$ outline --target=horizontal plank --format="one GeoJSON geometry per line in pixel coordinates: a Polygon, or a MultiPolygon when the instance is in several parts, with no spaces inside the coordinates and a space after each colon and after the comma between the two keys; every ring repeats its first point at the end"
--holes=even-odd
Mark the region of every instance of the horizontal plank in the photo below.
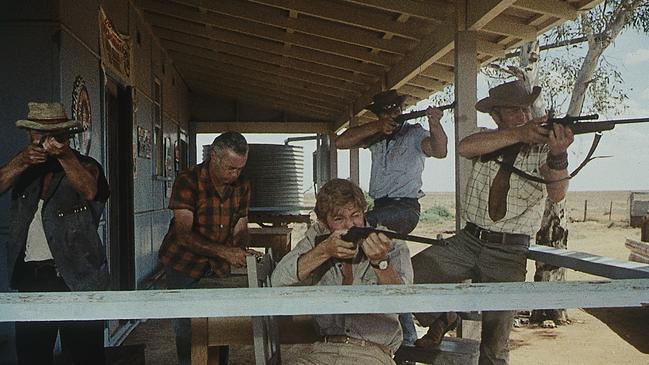
{"type": "Polygon", "coordinates": [[[115,319],[212,317],[310,314],[393,313],[409,312],[499,310],[520,310],[534,308],[564,308],[631,307],[649,303],[649,279],[637,279],[602,282],[541,282],[454,284],[338,286],[262,288],[169,290],[45,293],[0,293],[0,322],[17,321],[115,319]]]}
{"type": "Polygon", "coordinates": [[[613,279],[630,279],[649,278],[649,265],[603,257],[588,253],[561,249],[538,245],[531,245],[528,255],[529,259],[543,262],[552,265],[571,269],[582,272],[613,279]]]}

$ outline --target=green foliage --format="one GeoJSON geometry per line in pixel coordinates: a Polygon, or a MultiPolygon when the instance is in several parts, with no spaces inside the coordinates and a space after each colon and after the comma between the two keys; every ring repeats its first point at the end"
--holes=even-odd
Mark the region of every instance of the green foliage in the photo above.
{"type": "MultiPolygon", "coordinates": [[[[589,41],[605,48],[616,38],[614,22],[625,19],[622,29],[630,28],[649,33],[649,0],[607,0],[590,11],[583,14],[575,21],[565,23],[540,36],[541,49],[554,49],[550,52],[543,51],[539,60],[539,83],[543,90],[542,96],[546,106],[558,116],[564,115],[567,111],[578,74],[584,66],[584,57],[589,46],[589,41]]],[[[598,113],[611,115],[620,113],[626,109],[628,97],[621,74],[613,64],[609,62],[605,56],[600,56],[593,73],[587,82],[586,97],[581,113],[585,114],[598,113]]],[[[518,59],[513,56],[494,62],[498,67],[483,68],[482,72],[497,85],[505,79],[512,79],[512,74],[501,71],[509,66],[518,66],[518,59]]]]}
{"type": "Polygon", "coordinates": [[[455,216],[444,207],[440,206],[434,206],[427,209],[420,214],[419,223],[437,223],[442,221],[453,220],[455,216]]]}

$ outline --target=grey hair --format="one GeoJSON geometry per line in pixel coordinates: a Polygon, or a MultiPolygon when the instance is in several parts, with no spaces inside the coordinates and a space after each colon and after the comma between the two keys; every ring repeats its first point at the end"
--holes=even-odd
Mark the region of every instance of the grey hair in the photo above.
{"type": "Polygon", "coordinates": [[[248,154],[248,145],[246,140],[244,136],[237,132],[226,132],[216,137],[211,145],[212,150],[216,153],[217,156],[221,156],[225,150],[230,150],[238,155],[242,156],[248,154]]]}

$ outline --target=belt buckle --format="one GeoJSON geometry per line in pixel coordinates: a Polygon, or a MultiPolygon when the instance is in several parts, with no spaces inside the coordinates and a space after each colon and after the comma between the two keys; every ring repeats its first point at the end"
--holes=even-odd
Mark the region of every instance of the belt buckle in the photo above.
{"type": "Polygon", "coordinates": [[[345,339],[344,343],[346,344],[350,344],[350,338],[347,336],[345,336],[345,339]]]}
{"type": "Polygon", "coordinates": [[[478,228],[478,233],[477,238],[480,240],[484,241],[483,234],[484,232],[485,234],[485,230],[481,228],[478,228]]]}

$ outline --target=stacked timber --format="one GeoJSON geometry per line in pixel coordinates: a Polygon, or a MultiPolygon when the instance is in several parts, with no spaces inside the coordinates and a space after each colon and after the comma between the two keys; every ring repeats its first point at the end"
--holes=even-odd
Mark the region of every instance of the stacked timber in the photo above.
{"type": "Polygon", "coordinates": [[[625,244],[625,245],[631,252],[629,256],[628,260],[643,263],[649,263],[649,242],[640,241],[632,239],[627,238],[625,244]]]}

